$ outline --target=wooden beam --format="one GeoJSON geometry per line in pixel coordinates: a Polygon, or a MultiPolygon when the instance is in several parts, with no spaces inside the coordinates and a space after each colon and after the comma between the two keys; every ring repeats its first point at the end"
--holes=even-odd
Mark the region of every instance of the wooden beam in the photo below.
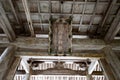
{"type": "Polygon", "coordinates": [[[114,76],[110,66],[105,59],[100,59],[99,61],[100,65],[102,68],[104,72],[104,74],[107,80],[115,80],[115,76],[114,76]]]}
{"type": "Polygon", "coordinates": [[[103,49],[103,50],[105,54],[107,62],[109,63],[112,68],[113,73],[114,71],[114,76],[117,76],[115,78],[117,79],[115,80],[119,80],[120,79],[120,75],[117,74],[120,74],[120,66],[119,68],[120,64],[120,61],[117,55],[112,51],[112,47],[110,46],[108,46],[103,49]]]}
{"type": "Polygon", "coordinates": [[[13,41],[14,40],[9,31],[7,28],[7,27],[1,18],[0,16],[0,26],[3,30],[7,37],[9,41],[13,41]]]}
{"type": "Polygon", "coordinates": [[[103,28],[107,18],[108,18],[108,16],[111,10],[115,4],[116,4],[117,0],[111,0],[113,1],[109,1],[109,5],[107,10],[105,14],[101,24],[100,23],[100,28],[103,28]]]}
{"type": "Polygon", "coordinates": [[[8,46],[1,55],[0,58],[0,64],[8,58],[7,56],[8,56],[15,51],[15,46],[8,46]]]}
{"type": "Polygon", "coordinates": [[[30,14],[30,10],[29,9],[27,0],[22,0],[23,5],[25,12],[28,24],[31,35],[33,38],[35,36],[34,31],[34,30],[31,18],[30,14]]]}
{"type": "MultiPolygon", "coordinates": [[[[47,50],[49,46],[49,40],[46,38],[38,38],[24,37],[19,37],[15,39],[17,40],[11,43],[9,43],[9,42],[6,38],[2,38],[1,36],[0,41],[0,46],[5,46],[6,44],[6,46],[10,45],[14,45],[18,47],[18,48],[25,49],[27,50],[27,48],[29,52],[29,50],[33,50],[35,49],[39,51],[40,50],[47,50]]],[[[99,39],[73,39],[72,42],[72,51],[74,52],[84,50],[99,50],[105,47],[106,45],[106,44],[103,40],[99,39]]],[[[120,50],[120,40],[114,40],[109,44],[107,45],[111,45],[113,49],[118,50],[120,50]]]]}
{"type": "Polygon", "coordinates": [[[4,80],[5,76],[6,78],[6,74],[7,74],[10,67],[14,59],[14,55],[16,48],[14,46],[11,46],[7,47],[3,53],[7,54],[3,56],[5,57],[1,57],[4,59],[1,60],[0,67],[0,80],[4,80]]]}
{"type": "Polygon", "coordinates": [[[18,66],[19,66],[21,60],[22,59],[15,57],[13,62],[10,68],[7,73],[6,78],[5,76],[5,80],[13,80],[14,78],[14,76],[16,72],[18,66]]]}
{"type": "Polygon", "coordinates": [[[18,14],[17,16],[18,12],[16,12],[13,2],[13,0],[8,0],[8,2],[9,2],[13,13],[16,20],[19,25],[20,23],[20,22],[18,18],[18,14]]]}
{"type": "MultiPolygon", "coordinates": [[[[72,71],[69,70],[61,70],[61,71],[60,70],[54,70],[56,73],[60,71],[61,73],[64,73],[65,72],[65,73],[68,73],[68,74],[65,74],[65,75],[69,75],[72,74],[72,75],[78,75],[78,74],[82,76],[86,76],[86,72],[78,72],[78,71],[73,71],[74,73],[71,73],[72,71]],[[68,72],[70,72],[69,74],[68,72]],[[68,71],[68,72],[67,71],[68,71]]],[[[49,75],[53,75],[54,74],[54,75],[57,75],[57,74],[50,72],[47,73],[47,71],[46,70],[33,70],[31,75],[48,75],[49,74],[49,75]],[[52,74],[51,74],[52,73],[52,74]]],[[[103,74],[101,71],[93,71],[93,74],[90,74],[95,76],[102,76],[103,74]]],[[[25,70],[18,70],[16,71],[16,75],[26,75],[25,70]]],[[[63,75],[63,74],[62,74],[63,75]]]]}
{"type": "MultiPolygon", "coordinates": [[[[72,55],[67,55],[67,57],[78,57],[84,59],[90,58],[91,59],[97,59],[104,58],[105,57],[103,53],[90,53],[89,51],[86,53],[72,53],[72,55]]],[[[18,52],[20,51],[16,52],[16,55],[14,56],[22,56],[20,57],[24,56],[33,57],[40,58],[42,56],[51,56],[51,57],[56,55],[49,55],[48,52],[24,52],[26,51],[18,52]]]]}
{"type": "Polygon", "coordinates": [[[4,32],[7,36],[10,41],[14,41],[16,38],[14,31],[9,21],[4,9],[2,3],[0,1],[0,14],[1,12],[0,21],[0,25],[4,32]]]}
{"type": "Polygon", "coordinates": [[[90,21],[88,30],[91,34],[91,30],[93,29],[92,23],[93,25],[94,18],[96,14],[96,12],[99,2],[99,0],[97,0],[94,7],[93,11],[92,15],[93,14],[90,19],[90,21]]]}
{"type": "Polygon", "coordinates": [[[108,41],[106,42],[113,40],[116,35],[119,31],[120,29],[120,9],[119,9],[117,14],[116,15],[116,16],[113,21],[107,33],[106,34],[104,39],[106,40],[104,41],[108,41]]]}

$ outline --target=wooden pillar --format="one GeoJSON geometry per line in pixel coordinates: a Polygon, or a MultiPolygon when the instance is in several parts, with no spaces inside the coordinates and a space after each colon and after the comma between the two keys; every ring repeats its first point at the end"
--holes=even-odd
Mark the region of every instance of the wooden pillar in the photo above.
{"type": "Polygon", "coordinates": [[[110,66],[105,59],[100,59],[99,61],[100,65],[102,68],[105,76],[107,80],[115,80],[115,78],[113,74],[112,70],[110,66]]]}
{"type": "Polygon", "coordinates": [[[113,73],[114,71],[114,75],[116,79],[116,80],[120,80],[120,74],[119,76],[120,72],[120,61],[117,55],[112,51],[112,47],[110,46],[108,46],[103,49],[103,50],[105,54],[106,58],[106,60],[110,65],[112,68],[113,73]]]}
{"type": "Polygon", "coordinates": [[[14,55],[16,48],[15,46],[8,46],[4,51],[3,53],[0,57],[0,80],[4,80],[5,77],[8,72],[9,69],[14,59],[14,55]]]}
{"type": "Polygon", "coordinates": [[[22,59],[18,57],[14,57],[14,62],[13,60],[12,64],[9,69],[5,78],[5,80],[13,80],[15,75],[15,73],[17,69],[18,65],[19,66],[21,60],[22,59]]]}
{"type": "Polygon", "coordinates": [[[15,51],[15,47],[13,46],[8,46],[3,52],[0,57],[0,64],[8,58],[12,51],[13,53],[15,51]]]}

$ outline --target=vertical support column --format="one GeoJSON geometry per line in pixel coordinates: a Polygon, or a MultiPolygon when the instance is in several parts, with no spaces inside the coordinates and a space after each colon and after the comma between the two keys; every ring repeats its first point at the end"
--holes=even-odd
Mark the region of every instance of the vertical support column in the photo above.
{"type": "Polygon", "coordinates": [[[10,54],[11,56],[13,52],[14,54],[15,48],[15,46],[8,46],[1,55],[0,58],[0,64],[6,60],[8,58],[10,58],[10,54]]]}
{"type": "Polygon", "coordinates": [[[17,69],[18,65],[19,66],[21,59],[22,58],[16,57],[14,57],[14,62],[13,60],[11,67],[10,65],[10,70],[9,68],[5,79],[6,80],[13,80],[14,79],[15,73],[17,69]]]}
{"type": "Polygon", "coordinates": [[[112,47],[110,46],[108,46],[103,49],[103,50],[106,56],[106,60],[110,65],[112,69],[113,73],[114,71],[114,75],[116,79],[116,80],[120,80],[120,74],[119,76],[120,72],[120,61],[118,57],[116,55],[112,50],[112,47]]]}
{"type": "Polygon", "coordinates": [[[8,46],[4,51],[0,57],[0,80],[4,80],[4,79],[8,73],[8,69],[9,70],[12,63],[14,59],[14,55],[16,48],[15,46],[8,46]]]}
{"type": "Polygon", "coordinates": [[[115,78],[112,71],[110,66],[105,59],[100,59],[99,61],[100,65],[102,68],[104,72],[104,74],[107,80],[115,80],[115,78]]]}

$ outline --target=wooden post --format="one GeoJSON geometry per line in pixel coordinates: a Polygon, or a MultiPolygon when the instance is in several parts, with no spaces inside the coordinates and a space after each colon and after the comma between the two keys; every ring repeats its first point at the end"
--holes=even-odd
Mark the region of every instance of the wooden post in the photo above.
{"type": "Polygon", "coordinates": [[[114,76],[117,76],[115,78],[117,79],[115,80],[120,80],[120,74],[119,76],[120,72],[120,61],[118,57],[116,55],[112,50],[112,47],[110,46],[108,46],[103,49],[103,50],[105,54],[106,58],[106,60],[110,65],[112,68],[113,73],[114,71],[114,76]]]}
{"type": "Polygon", "coordinates": [[[105,59],[100,59],[99,61],[100,65],[102,68],[104,72],[104,74],[107,80],[115,80],[115,78],[112,71],[110,66],[105,59]]]}
{"type": "Polygon", "coordinates": [[[8,69],[9,70],[12,63],[14,59],[14,53],[16,49],[15,46],[8,46],[0,57],[0,80],[4,80],[4,79],[8,73],[8,69]]]}
{"type": "Polygon", "coordinates": [[[10,56],[8,55],[15,51],[15,47],[13,46],[8,46],[4,51],[0,57],[0,65],[4,60],[5,62],[5,58],[6,59],[10,56]]]}
{"type": "Polygon", "coordinates": [[[19,58],[15,57],[13,62],[11,66],[8,70],[5,80],[13,80],[15,75],[15,73],[17,69],[18,65],[19,66],[21,59],[22,58],[19,58]]]}

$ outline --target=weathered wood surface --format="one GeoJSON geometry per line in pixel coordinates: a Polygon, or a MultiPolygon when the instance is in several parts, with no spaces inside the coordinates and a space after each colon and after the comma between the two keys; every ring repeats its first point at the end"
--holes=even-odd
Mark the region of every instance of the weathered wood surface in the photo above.
{"type": "Polygon", "coordinates": [[[18,66],[19,66],[21,59],[21,58],[14,57],[14,59],[8,71],[5,76],[6,76],[4,80],[13,80],[18,66]]]}
{"type": "MultiPolygon", "coordinates": [[[[2,60],[0,64],[0,80],[5,80],[3,78],[5,77],[9,69],[11,64],[12,64],[14,58],[15,48],[14,46],[9,46],[8,49],[7,47],[3,53],[9,53],[6,55],[5,56],[2,60]]],[[[1,57],[0,56],[0,58],[1,58],[1,57]]]]}
{"type": "MultiPolygon", "coordinates": [[[[0,46],[16,45],[17,47],[24,48],[39,49],[48,49],[49,45],[49,40],[48,39],[38,38],[24,37],[18,37],[14,42],[8,43],[10,42],[6,39],[8,38],[0,38],[0,46]]],[[[78,50],[99,50],[108,45],[112,46],[113,49],[120,50],[120,40],[115,40],[110,43],[111,44],[106,44],[103,40],[99,39],[73,39],[72,42],[72,49],[73,51],[78,50]]]]}
{"type": "Polygon", "coordinates": [[[120,61],[117,55],[112,51],[112,47],[108,46],[103,49],[103,50],[105,54],[106,58],[106,60],[110,65],[112,68],[113,73],[114,71],[114,76],[117,76],[115,78],[117,79],[115,80],[119,80],[120,79],[120,75],[117,74],[120,74],[120,61]]]}
{"type": "Polygon", "coordinates": [[[109,65],[105,59],[100,59],[99,61],[100,65],[102,68],[104,72],[104,74],[107,80],[116,80],[115,77],[114,73],[112,72],[112,68],[110,67],[110,63],[109,65]]]}
{"type": "Polygon", "coordinates": [[[2,3],[0,1],[0,15],[1,13],[0,20],[0,26],[3,30],[5,34],[6,34],[8,39],[10,40],[8,41],[14,41],[16,38],[16,36],[12,27],[12,25],[11,25],[9,20],[6,14],[2,3]]]}
{"type": "Polygon", "coordinates": [[[71,29],[71,27],[69,23],[68,24],[67,19],[63,18],[59,18],[61,19],[58,19],[54,22],[51,24],[51,34],[50,32],[51,36],[50,35],[51,41],[50,39],[51,43],[51,49],[52,51],[51,52],[62,53],[65,54],[63,53],[69,52],[70,48],[71,49],[72,40],[71,37],[72,39],[71,32],[72,34],[71,29]]]}
{"type": "MultiPolygon", "coordinates": [[[[86,72],[80,72],[82,71],[78,72],[80,71],[68,70],[47,70],[49,71],[45,70],[33,70],[31,75],[41,75],[39,74],[46,75],[55,75],[59,74],[63,75],[78,75],[78,74],[82,76],[86,76],[86,72]],[[62,73],[63,73],[64,74],[62,74],[62,73]]],[[[26,75],[25,70],[17,70],[16,75],[25,75],[25,73],[26,75]]],[[[102,75],[104,74],[100,71],[93,71],[93,74],[91,75],[98,76],[102,75]]]]}

